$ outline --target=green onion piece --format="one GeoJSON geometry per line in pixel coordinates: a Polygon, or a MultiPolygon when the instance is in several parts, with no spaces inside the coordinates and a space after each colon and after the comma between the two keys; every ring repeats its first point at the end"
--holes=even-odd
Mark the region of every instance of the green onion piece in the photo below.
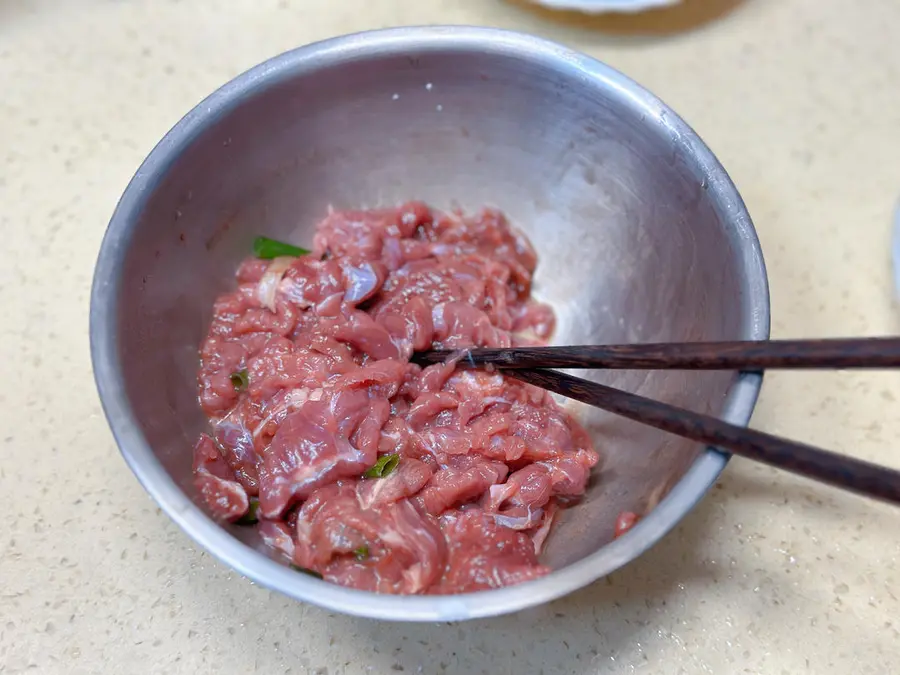
{"type": "Polygon", "coordinates": [[[248,370],[245,368],[230,375],[230,379],[236,391],[240,392],[246,390],[249,384],[249,377],[248,370]]]}
{"type": "Polygon", "coordinates": [[[250,498],[248,511],[240,518],[234,522],[239,525],[251,525],[257,523],[259,518],[258,515],[260,504],[258,498],[250,498]]]}
{"type": "Polygon", "coordinates": [[[365,478],[382,478],[387,476],[395,470],[400,461],[400,456],[396,454],[388,454],[380,456],[374,465],[363,474],[365,478]]]}
{"type": "Polygon", "coordinates": [[[360,561],[366,560],[370,555],[368,546],[364,544],[353,551],[354,554],[357,560],[360,561]]]}
{"type": "Polygon", "coordinates": [[[254,255],[259,258],[264,259],[271,259],[284,256],[291,256],[295,257],[308,254],[310,251],[306,249],[294,246],[290,244],[262,236],[258,236],[254,241],[253,246],[254,255]]]}
{"type": "Polygon", "coordinates": [[[294,570],[313,577],[319,579],[323,579],[323,576],[317,571],[291,564],[290,567],[294,570]]]}

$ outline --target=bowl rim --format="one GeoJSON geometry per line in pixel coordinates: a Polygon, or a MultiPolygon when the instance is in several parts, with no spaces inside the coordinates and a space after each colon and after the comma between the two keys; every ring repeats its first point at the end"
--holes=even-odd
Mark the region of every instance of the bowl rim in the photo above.
{"type": "MultiPolygon", "coordinates": [[[[587,585],[638,557],[672,529],[707,492],[727,463],[730,455],[712,448],[705,449],[661,502],[632,531],[576,562],[533,581],[511,587],[450,596],[394,596],[350,589],[301,575],[238,540],[204,513],[164,470],[144,436],[127,397],[118,347],[118,305],[125,255],[144,205],[178,157],[200,134],[250,96],[288,79],[340,61],[413,51],[479,51],[545,62],[561,69],[574,69],[586,85],[610,87],[627,97],[634,106],[666,127],[708,177],[708,190],[723,215],[743,268],[742,291],[746,296],[742,339],[765,339],[769,337],[770,317],[768,282],[760,244],[746,207],[726,171],[696,133],[658,98],[621,73],[591,57],[542,38],[501,29],[459,26],[425,26],[376,30],[342,36],[302,46],[269,59],[232,79],[194,107],[162,138],[139,167],[116,206],[100,248],[92,284],[90,306],[90,343],[94,374],[102,406],[121,454],[143,487],[170,518],[199,545],[240,574],[265,587],[336,612],[377,619],[411,621],[451,621],[501,615],[543,604],[587,585]]],[[[727,395],[721,419],[746,426],[761,388],[761,374],[739,374],[727,395]]]]}

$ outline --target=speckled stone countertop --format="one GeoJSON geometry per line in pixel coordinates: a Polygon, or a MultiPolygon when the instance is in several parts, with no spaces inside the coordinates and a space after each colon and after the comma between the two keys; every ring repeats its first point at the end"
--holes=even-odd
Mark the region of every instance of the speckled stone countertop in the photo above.
{"type": "MultiPolygon", "coordinates": [[[[457,673],[890,673],[900,662],[900,511],[735,459],[714,490],[662,543],[631,565],[575,595],[536,610],[500,619],[448,625],[397,625],[333,615],[257,588],[198,550],[149,500],[116,451],[94,390],[88,351],[88,293],[95,255],[116,200],[143,156],[179,117],[216,86],[270,55],[319,38],[372,27],[428,23],[488,24],[531,31],[566,43],[607,61],[659,94],[696,127],[731,172],[758,226],[771,277],[775,337],[898,333],[899,312],[893,302],[888,251],[891,211],[900,192],[900,3],[885,0],[689,0],[682,8],[635,18],[587,21],[563,16],[558,20],[497,0],[0,0],[0,303],[0,359],[5,367],[0,395],[0,484],[5,501],[0,537],[0,672],[5,673],[457,673]]],[[[754,426],[900,467],[900,374],[769,375],[754,426]]]]}

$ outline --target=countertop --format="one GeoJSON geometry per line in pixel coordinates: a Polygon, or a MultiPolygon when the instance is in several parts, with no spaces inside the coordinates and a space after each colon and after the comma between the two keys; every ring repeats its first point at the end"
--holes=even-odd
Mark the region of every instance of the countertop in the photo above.
{"type": "MultiPolygon", "coordinates": [[[[268,56],[315,39],[362,29],[400,24],[459,23],[495,25],[538,33],[600,57],[660,95],[696,128],[725,164],[742,193],[759,230],[771,280],[774,336],[799,337],[898,333],[889,255],[891,213],[900,192],[900,3],[889,0],[690,0],[680,9],[616,20],[551,17],[497,0],[35,0],[0,0],[0,304],[0,355],[4,368],[0,390],[0,483],[6,506],[0,533],[0,672],[7,673],[457,673],[889,673],[900,663],[900,511],[735,459],[710,494],[664,541],[631,565],[571,597],[511,617],[446,625],[389,624],[335,615],[258,588],[198,550],[151,502],[118,455],[94,390],[88,347],[88,297],[94,259],[115,202],[142,158],[177,118],[218,85],[268,56]]],[[[900,374],[769,374],[753,426],[900,467],[900,374]]]]}

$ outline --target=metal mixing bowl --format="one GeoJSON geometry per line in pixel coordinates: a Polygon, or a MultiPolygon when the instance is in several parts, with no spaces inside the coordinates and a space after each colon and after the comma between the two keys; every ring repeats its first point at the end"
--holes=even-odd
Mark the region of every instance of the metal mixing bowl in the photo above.
{"type": "MultiPolygon", "coordinates": [[[[702,497],[726,464],[726,455],[594,410],[576,408],[604,457],[583,503],[566,512],[551,536],[545,558],[557,570],[545,578],[515,587],[456,596],[394,597],[347,589],[301,575],[269,558],[246,529],[216,525],[197,504],[191,477],[191,444],[206,424],[196,399],[197,350],[209,322],[214,296],[233,284],[233,273],[257,232],[305,243],[327,207],[375,207],[416,197],[439,207],[496,205],[528,233],[540,254],[535,292],[558,310],[557,344],[767,338],[769,322],[767,282],[757,236],[735,186],[698,136],[662,102],[623,75],[590,58],[533,37],[491,29],[432,27],[371,32],[324,41],[279,56],[234,79],[197,106],[166,135],[133,177],[112,218],[97,263],[91,301],[92,357],[101,400],[122,454],[150,495],[194,540],[235,570],[263,585],[332,610],[383,619],[452,620],[497,615],[542,603],[577,589],[629,562],[661,538],[702,497]],[[628,534],[613,542],[613,522],[619,510],[651,512],[628,534]]],[[[754,374],[685,372],[598,372],[591,375],[612,385],[745,424],[750,417],[762,379],[754,374]]]]}

